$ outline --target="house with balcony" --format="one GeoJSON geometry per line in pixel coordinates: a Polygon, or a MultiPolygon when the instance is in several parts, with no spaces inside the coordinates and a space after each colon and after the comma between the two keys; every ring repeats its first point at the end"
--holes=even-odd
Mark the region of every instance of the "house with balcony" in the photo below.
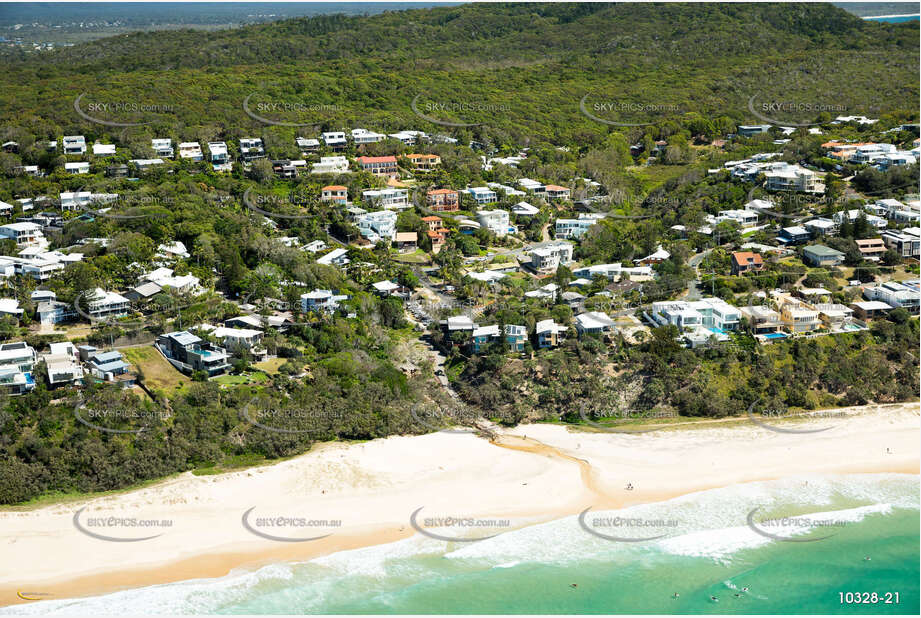
{"type": "Polygon", "coordinates": [[[178,145],[179,151],[179,157],[182,159],[187,159],[193,161],[203,161],[203,155],[200,144],[197,142],[183,142],[178,145]]]}
{"type": "Polygon", "coordinates": [[[356,161],[361,169],[376,176],[393,179],[399,178],[399,174],[396,156],[359,156],[356,161]]]}
{"type": "Polygon", "coordinates": [[[921,257],[921,228],[914,227],[900,230],[886,230],[881,235],[883,241],[887,248],[894,251],[904,258],[917,258],[921,257]]]}
{"type": "Polygon", "coordinates": [[[557,219],[555,223],[555,237],[558,239],[578,239],[583,235],[594,225],[604,218],[604,215],[595,215],[595,213],[582,213],[577,219],[563,218],[557,219]]]}
{"type": "Polygon", "coordinates": [[[428,141],[428,135],[422,131],[410,130],[405,130],[393,134],[389,134],[388,137],[399,141],[408,146],[412,146],[424,141],[428,141]]]}
{"type": "Polygon", "coordinates": [[[778,332],[783,329],[784,324],[779,313],[775,310],[768,306],[760,305],[751,305],[739,309],[742,315],[748,319],[748,329],[755,335],[769,335],[778,332]]]}
{"type": "Polygon", "coordinates": [[[402,210],[409,208],[411,205],[409,202],[408,189],[400,188],[386,188],[380,189],[363,190],[362,194],[362,201],[368,204],[387,209],[402,210]]]}
{"type": "Polygon", "coordinates": [[[320,141],[315,138],[296,137],[295,140],[297,146],[304,156],[305,155],[315,153],[320,149],[320,141]]]}
{"type": "Polygon", "coordinates": [[[738,329],[741,317],[739,309],[718,298],[711,297],[695,301],[670,301],[654,302],[652,306],[652,318],[661,325],[671,324],[676,326],[680,329],[699,327],[712,331],[717,334],[724,334],[724,331],[734,331],[738,329]]]}
{"type": "Polygon", "coordinates": [[[266,155],[262,138],[240,138],[240,148],[241,158],[246,164],[256,159],[265,158],[266,155]]]}
{"type": "Polygon", "coordinates": [[[544,184],[538,181],[528,178],[522,178],[518,180],[518,184],[526,191],[540,197],[545,196],[546,188],[544,184]]]}
{"type": "Polygon", "coordinates": [[[226,143],[224,142],[209,142],[208,147],[210,154],[210,158],[214,171],[219,172],[228,172],[232,170],[232,164],[226,143]]]}
{"type": "Polygon", "coordinates": [[[371,143],[376,143],[384,140],[388,136],[361,128],[351,129],[351,134],[352,140],[356,146],[371,143]]]}
{"type": "Polygon", "coordinates": [[[477,211],[477,220],[480,224],[498,237],[503,237],[509,233],[509,212],[501,209],[483,210],[477,211]]]}
{"type": "Polygon", "coordinates": [[[16,242],[17,247],[42,246],[46,242],[40,226],[34,223],[26,222],[15,222],[0,226],[0,239],[10,239],[16,242]]]}
{"type": "Polygon", "coordinates": [[[921,295],[917,289],[900,282],[891,281],[872,286],[868,286],[864,288],[863,295],[867,300],[874,300],[883,302],[894,308],[900,308],[904,309],[913,315],[919,315],[919,302],[921,302],[921,295]]]}
{"type": "Polygon", "coordinates": [[[384,210],[380,211],[369,212],[359,217],[357,224],[360,234],[370,242],[375,243],[382,240],[389,241],[393,241],[396,236],[396,229],[397,213],[391,210],[384,210]]]}
{"type": "Polygon", "coordinates": [[[35,350],[24,341],[0,344],[0,387],[10,394],[16,395],[25,393],[34,389],[35,383],[33,372],[37,357],[35,350]]]}
{"type": "Polygon", "coordinates": [[[412,232],[396,232],[393,242],[394,247],[401,252],[414,252],[418,247],[418,233],[414,231],[412,232]]]}
{"type": "Polygon", "coordinates": [[[169,138],[155,138],[151,140],[151,146],[156,157],[165,158],[174,158],[174,149],[172,145],[172,140],[169,138]]]}
{"type": "Polygon", "coordinates": [[[419,154],[416,153],[405,155],[412,165],[415,172],[426,172],[434,170],[441,164],[441,160],[440,156],[433,154],[419,154]]]}
{"type": "Polygon", "coordinates": [[[54,300],[48,300],[37,303],[37,315],[40,323],[44,325],[54,325],[74,321],[78,319],[79,315],[72,304],[54,300]]]}
{"type": "Polygon", "coordinates": [[[549,200],[566,200],[570,199],[570,188],[549,184],[544,187],[544,195],[549,200]]]}
{"type": "Polygon", "coordinates": [[[869,239],[856,239],[855,242],[860,253],[863,258],[870,261],[877,261],[884,255],[887,250],[882,238],[873,238],[869,239]]]}
{"type": "Polygon", "coordinates": [[[329,156],[325,157],[321,157],[319,162],[312,164],[311,174],[338,174],[349,173],[349,163],[347,158],[343,156],[329,156]]]}
{"type": "Polygon", "coordinates": [[[887,303],[877,300],[872,301],[860,301],[852,303],[856,316],[862,320],[885,318],[893,308],[887,303]]]}
{"type": "Polygon", "coordinates": [[[565,335],[568,330],[567,326],[562,325],[555,323],[553,319],[545,319],[537,322],[535,328],[536,348],[541,349],[559,346],[565,339],[565,335]]]}
{"type": "Polygon", "coordinates": [[[87,313],[94,319],[100,320],[111,317],[121,317],[127,315],[130,310],[130,300],[117,293],[103,290],[102,288],[96,288],[92,293],[88,293],[84,295],[81,302],[86,308],[87,313]]]}
{"type": "Polygon", "coordinates": [[[581,313],[575,317],[575,327],[579,337],[581,338],[587,335],[603,335],[614,332],[616,323],[606,313],[598,311],[581,313]]]}
{"type": "Polygon", "coordinates": [[[79,136],[65,136],[62,138],[63,148],[63,153],[66,155],[83,155],[87,152],[85,137],[81,135],[79,136]]]}
{"type": "Polygon", "coordinates": [[[206,342],[199,337],[186,331],[175,331],[159,335],[156,341],[156,347],[172,365],[182,372],[188,375],[196,371],[203,371],[210,377],[225,373],[230,369],[229,356],[225,350],[213,344],[206,342]]]}
{"type": "Polygon", "coordinates": [[[84,371],[80,363],[76,346],[69,342],[50,343],[50,352],[42,357],[46,366],[49,385],[53,387],[63,384],[71,384],[83,381],[84,371]]]}
{"type": "Polygon", "coordinates": [[[324,132],[321,136],[322,140],[327,147],[328,148],[333,151],[341,151],[346,149],[348,144],[345,133],[341,131],[335,131],[331,132],[324,132]]]}
{"type": "Polygon", "coordinates": [[[328,289],[314,289],[313,291],[300,295],[301,309],[304,313],[321,311],[332,312],[340,308],[340,302],[348,299],[348,295],[339,295],[328,289]]]}
{"type": "Polygon", "coordinates": [[[449,189],[438,189],[427,192],[426,196],[427,206],[432,210],[437,212],[456,211],[459,209],[459,195],[457,191],[449,189]]]}
{"type": "Polygon", "coordinates": [[[489,326],[477,327],[472,331],[470,348],[473,353],[481,353],[489,343],[497,341],[504,340],[511,352],[522,352],[527,338],[527,331],[525,326],[519,325],[505,325],[504,330],[504,338],[500,332],[500,327],[497,323],[489,326]]]}
{"type": "Polygon", "coordinates": [[[349,265],[348,250],[344,248],[336,248],[320,257],[316,261],[317,264],[341,267],[349,265]]]}
{"type": "Polygon", "coordinates": [[[813,171],[798,165],[793,165],[782,163],[774,163],[765,172],[765,189],[772,191],[790,191],[814,193],[820,193],[824,191],[824,184],[819,183],[817,174],[813,171]]]}
{"type": "Polygon", "coordinates": [[[344,204],[348,202],[348,190],[346,186],[338,185],[330,185],[321,188],[321,201],[325,201],[334,202],[340,204],[344,204]]]}
{"type": "Polygon", "coordinates": [[[809,241],[811,238],[809,231],[805,228],[801,226],[790,226],[781,229],[776,239],[780,244],[787,245],[795,245],[802,244],[809,241]]]}
{"type": "Polygon", "coordinates": [[[475,202],[479,205],[492,203],[497,201],[497,195],[495,191],[487,187],[473,187],[465,190],[465,192],[472,196],[475,202]]]}
{"type": "Polygon", "coordinates": [[[90,164],[87,162],[69,162],[64,164],[65,172],[71,174],[77,175],[84,174],[88,174],[90,170],[90,164]]]}
{"type": "Polygon", "coordinates": [[[569,264],[572,260],[574,247],[571,243],[563,241],[559,241],[536,248],[530,252],[531,262],[531,266],[533,270],[540,274],[551,274],[555,272],[559,266],[569,264]]]}
{"type": "Polygon", "coordinates": [[[821,326],[821,322],[819,312],[807,304],[802,302],[797,301],[791,298],[781,301],[780,310],[781,320],[789,333],[796,334],[811,332],[817,329],[821,326]]]}

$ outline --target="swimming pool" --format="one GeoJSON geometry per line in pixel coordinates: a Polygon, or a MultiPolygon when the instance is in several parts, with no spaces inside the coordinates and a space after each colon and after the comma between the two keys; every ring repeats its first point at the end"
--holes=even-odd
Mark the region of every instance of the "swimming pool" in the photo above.
{"type": "Polygon", "coordinates": [[[771,334],[766,334],[762,336],[766,339],[777,339],[786,338],[787,336],[786,334],[782,333],[769,333],[771,334]]]}

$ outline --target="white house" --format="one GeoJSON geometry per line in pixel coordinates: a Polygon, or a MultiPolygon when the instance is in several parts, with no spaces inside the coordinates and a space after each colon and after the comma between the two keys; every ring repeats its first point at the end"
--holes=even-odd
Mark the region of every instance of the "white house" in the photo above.
{"type": "Polygon", "coordinates": [[[81,135],[82,136],[65,136],[62,138],[63,148],[64,155],[82,155],[86,153],[86,144],[85,137],[81,135]]]}
{"type": "Polygon", "coordinates": [[[92,145],[93,155],[96,156],[112,156],[116,154],[116,146],[113,144],[103,144],[95,143],[92,145]]]}
{"type": "Polygon", "coordinates": [[[366,190],[362,192],[362,198],[364,202],[388,209],[402,210],[410,207],[408,196],[408,189],[398,188],[387,188],[383,189],[376,189],[366,190]]]}
{"type": "Polygon", "coordinates": [[[169,138],[153,138],[151,141],[151,147],[157,157],[173,158],[174,154],[174,150],[172,146],[172,140],[169,138]]]}
{"type": "Polygon", "coordinates": [[[572,244],[564,241],[558,241],[536,248],[530,252],[532,268],[539,273],[545,274],[555,272],[559,266],[569,264],[572,260],[574,246],[572,244]]]}
{"type": "Polygon", "coordinates": [[[184,142],[179,144],[179,156],[183,159],[189,159],[193,161],[202,161],[203,155],[199,142],[184,142]]]}
{"type": "Polygon", "coordinates": [[[87,162],[76,162],[70,163],[65,163],[65,172],[72,174],[85,174],[89,173],[90,169],[90,164],[87,162]]]}
{"type": "Polygon", "coordinates": [[[319,162],[312,165],[311,174],[340,174],[349,172],[349,164],[347,158],[343,156],[329,156],[325,157],[321,157],[319,162]]]}
{"type": "Polygon", "coordinates": [[[393,241],[396,236],[396,228],[397,216],[396,212],[388,210],[369,212],[359,217],[357,223],[361,235],[373,243],[383,240],[393,241]]]}
{"type": "Polygon", "coordinates": [[[497,193],[488,187],[473,187],[466,189],[466,192],[473,197],[477,204],[481,205],[491,203],[497,201],[497,193]]]}
{"type": "Polygon", "coordinates": [[[480,224],[497,236],[502,237],[509,233],[509,212],[501,209],[485,210],[477,211],[477,220],[480,224]]]}

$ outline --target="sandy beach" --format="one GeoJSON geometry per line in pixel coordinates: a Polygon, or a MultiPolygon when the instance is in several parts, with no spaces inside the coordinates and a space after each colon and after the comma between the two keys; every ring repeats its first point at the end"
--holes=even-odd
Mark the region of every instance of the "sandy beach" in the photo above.
{"type": "Polygon", "coordinates": [[[695,423],[638,434],[576,431],[557,425],[526,425],[500,431],[494,441],[465,432],[442,432],[412,437],[394,437],[355,444],[326,444],[296,458],[274,465],[213,476],[182,475],[147,488],[30,510],[0,509],[0,545],[3,557],[0,573],[0,607],[29,601],[21,598],[61,599],[187,579],[222,576],[236,568],[254,568],[271,562],[302,560],[338,551],[395,541],[418,533],[409,519],[418,510],[417,524],[431,518],[462,517],[508,520],[507,528],[517,528],[578,513],[587,508],[611,508],[658,501],[698,491],[740,483],[806,475],[891,472],[919,474],[919,403],[838,409],[815,419],[773,424],[797,433],[773,430],[742,419],[695,423]],[[113,518],[152,520],[159,525],[140,526],[113,518]],[[151,538],[144,540],[105,541],[98,536],[125,539],[151,538]]]}

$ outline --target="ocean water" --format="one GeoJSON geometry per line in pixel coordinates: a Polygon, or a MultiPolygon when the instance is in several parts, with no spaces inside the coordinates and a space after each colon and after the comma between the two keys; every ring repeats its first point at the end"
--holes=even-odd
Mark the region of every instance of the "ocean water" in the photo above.
{"type": "Polygon", "coordinates": [[[917,15],[900,15],[902,16],[878,17],[864,17],[864,19],[883,22],[898,23],[912,21],[918,21],[921,17],[921,16],[917,15]]]}
{"type": "Polygon", "coordinates": [[[303,563],[275,565],[222,577],[155,586],[84,599],[43,601],[0,609],[0,614],[66,613],[91,615],[153,613],[282,614],[321,613],[373,614],[378,613],[560,613],[919,614],[919,477],[915,475],[875,474],[826,477],[802,477],[710,490],[659,503],[588,515],[586,523],[608,535],[624,536],[625,529],[597,528],[595,518],[607,516],[667,522],[666,526],[639,532],[635,539],[666,534],[663,538],[638,542],[610,541],[588,533],[571,517],[502,534],[491,539],[470,543],[437,541],[420,535],[395,543],[335,554],[303,563]],[[878,603],[842,603],[840,593],[878,592],[878,603]],[[748,525],[746,516],[759,506],[754,526],[783,540],[759,534],[748,525]],[[771,527],[760,520],[784,516],[800,518],[771,527]],[[885,593],[893,593],[888,604],[883,602],[885,593]]]}

